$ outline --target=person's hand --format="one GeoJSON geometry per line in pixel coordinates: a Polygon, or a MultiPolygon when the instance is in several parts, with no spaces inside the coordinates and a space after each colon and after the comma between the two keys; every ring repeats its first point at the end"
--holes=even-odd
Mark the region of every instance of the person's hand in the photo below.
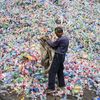
{"type": "Polygon", "coordinates": [[[48,39],[46,37],[42,37],[41,40],[46,41],[48,39]]]}

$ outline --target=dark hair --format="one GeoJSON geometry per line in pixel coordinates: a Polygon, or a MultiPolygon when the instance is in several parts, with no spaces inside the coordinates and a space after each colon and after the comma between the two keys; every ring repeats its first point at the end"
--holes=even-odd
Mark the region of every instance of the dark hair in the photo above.
{"type": "Polygon", "coordinates": [[[55,33],[63,33],[63,31],[62,27],[56,27],[55,29],[55,33]]]}
{"type": "Polygon", "coordinates": [[[56,19],[56,21],[55,19],[56,24],[61,24],[61,20],[56,19]]]}

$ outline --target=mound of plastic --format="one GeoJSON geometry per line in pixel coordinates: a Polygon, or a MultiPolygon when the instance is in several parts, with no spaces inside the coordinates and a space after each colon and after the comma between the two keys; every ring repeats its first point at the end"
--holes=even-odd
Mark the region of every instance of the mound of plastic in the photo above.
{"type": "Polygon", "coordinates": [[[5,0],[0,0],[0,84],[5,87],[4,89],[0,88],[0,95],[3,94],[5,98],[6,93],[7,94],[9,95],[9,91],[7,89],[9,86],[11,90],[10,89],[11,94],[15,93],[16,98],[21,98],[21,100],[26,99],[23,97],[37,98],[41,98],[41,100],[45,100],[46,96],[43,92],[44,90],[47,86],[47,80],[48,82],[47,76],[46,76],[42,73],[43,71],[43,66],[40,66],[41,55],[40,44],[39,38],[44,35],[52,36],[53,39],[54,37],[54,28],[57,26],[62,26],[64,29],[64,33],[69,37],[70,41],[69,49],[67,54],[66,55],[66,59],[64,64],[65,68],[64,72],[66,84],[66,90],[68,95],[73,95],[73,94],[76,90],[75,91],[75,86],[81,87],[79,92],[78,90],[78,94],[82,94],[84,90],[85,86],[86,83],[87,85],[89,90],[94,90],[97,94],[98,96],[100,84],[100,65],[99,67],[100,61],[100,55],[99,57],[100,52],[99,47],[100,49],[100,15],[100,5],[99,3],[89,2],[85,0],[84,1],[78,0],[74,0],[59,2],[62,4],[60,5],[56,5],[51,2],[47,0],[5,0]],[[28,55],[28,60],[23,61],[22,58],[26,55],[28,55]]]}

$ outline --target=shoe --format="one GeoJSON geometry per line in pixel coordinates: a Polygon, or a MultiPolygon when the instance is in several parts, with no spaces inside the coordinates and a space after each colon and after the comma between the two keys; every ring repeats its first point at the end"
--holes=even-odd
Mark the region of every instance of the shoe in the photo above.
{"type": "Polygon", "coordinates": [[[66,94],[65,87],[57,87],[57,91],[56,95],[57,95],[61,96],[66,94]]]}
{"type": "Polygon", "coordinates": [[[65,87],[58,87],[57,90],[59,92],[62,94],[66,94],[66,90],[65,87]]]}
{"type": "Polygon", "coordinates": [[[58,87],[57,90],[60,91],[65,91],[65,87],[58,87]]]}
{"type": "Polygon", "coordinates": [[[47,89],[43,92],[47,94],[51,93],[55,93],[55,90],[49,89],[47,89]]]}
{"type": "Polygon", "coordinates": [[[64,92],[66,90],[65,87],[61,87],[61,88],[64,92]]]}

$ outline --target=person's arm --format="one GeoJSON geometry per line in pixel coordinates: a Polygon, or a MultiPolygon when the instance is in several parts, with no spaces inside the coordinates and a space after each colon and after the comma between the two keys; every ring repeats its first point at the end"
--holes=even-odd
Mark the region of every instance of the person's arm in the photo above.
{"type": "Polygon", "coordinates": [[[58,39],[54,42],[53,42],[50,40],[48,40],[46,41],[48,45],[54,49],[58,47],[59,43],[59,39],[58,39]]]}

